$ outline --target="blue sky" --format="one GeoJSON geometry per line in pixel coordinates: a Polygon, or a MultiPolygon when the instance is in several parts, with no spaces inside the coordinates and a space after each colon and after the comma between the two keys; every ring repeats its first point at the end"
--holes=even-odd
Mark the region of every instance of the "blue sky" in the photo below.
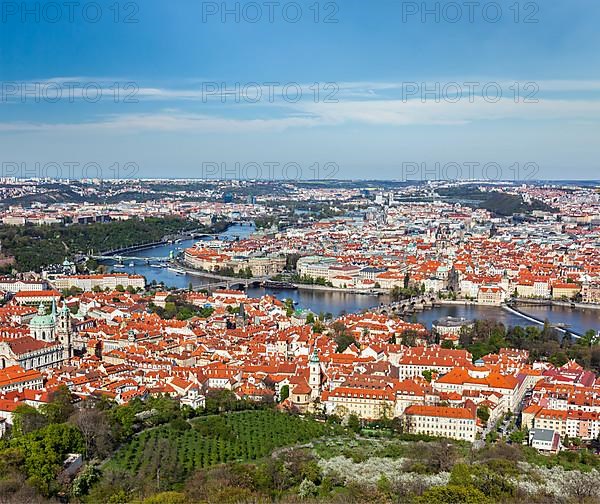
{"type": "MultiPolygon", "coordinates": [[[[206,177],[206,163],[217,163],[228,179],[255,172],[236,168],[251,163],[297,163],[304,178],[313,178],[315,164],[337,163],[336,177],[405,179],[408,163],[421,167],[411,178],[444,178],[447,164],[496,163],[505,179],[533,171],[514,170],[515,164],[536,163],[538,179],[598,178],[600,163],[600,4],[595,0],[564,0],[482,2],[470,12],[466,2],[402,2],[398,0],[359,0],[277,2],[270,7],[263,2],[163,0],[111,1],[100,1],[101,12],[84,0],[70,12],[61,2],[25,2],[32,12],[24,13],[20,2],[3,2],[0,24],[0,64],[2,88],[0,99],[0,156],[4,175],[13,174],[15,162],[31,173],[37,163],[97,163],[106,175],[113,164],[137,163],[137,177],[206,177]]],[[[267,178],[290,176],[277,169],[262,173],[267,178]]],[[[475,168],[473,174],[491,177],[497,172],[475,168]]]]}

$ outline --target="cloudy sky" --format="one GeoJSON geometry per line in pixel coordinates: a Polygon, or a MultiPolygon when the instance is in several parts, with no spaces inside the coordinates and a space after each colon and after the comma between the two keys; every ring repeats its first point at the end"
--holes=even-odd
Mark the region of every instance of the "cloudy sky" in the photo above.
{"type": "MultiPolygon", "coordinates": [[[[417,177],[442,178],[449,173],[443,167],[495,163],[494,176],[507,178],[578,179],[600,179],[600,4],[595,0],[569,0],[470,2],[374,0],[303,1],[299,2],[163,0],[84,2],[24,2],[3,2],[0,23],[0,153],[3,175],[12,175],[16,164],[30,171],[38,163],[96,163],[107,170],[116,164],[135,163],[137,177],[206,177],[206,166],[220,166],[212,175],[230,177],[251,173],[235,166],[295,163],[304,178],[321,177],[403,179],[408,166],[419,166],[417,177]],[[313,169],[335,164],[336,170],[313,169]],[[536,170],[514,169],[535,164],[536,170]]],[[[267,176],[277,178],[277,169],[267,176]]]]}

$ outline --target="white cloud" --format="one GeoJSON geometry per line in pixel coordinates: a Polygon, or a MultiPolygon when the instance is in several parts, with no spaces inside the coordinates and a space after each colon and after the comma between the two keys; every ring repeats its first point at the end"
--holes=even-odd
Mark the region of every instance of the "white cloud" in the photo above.
{"type": "Polygon", "coordinates": [[[501,120],[507,119],[524,120],[597,120],[600,115],[600,101],[550,100],[540,100],[536,103],[517,103],[512,99],[502,99],[495,103],[488,102],[482,98],[475,98],[472,103],[466,98],[454,103],[442,100],[438,102],[432,100],[422,101],[418,99],[405,101],[399,100],[347,101],[334,104],[302,104],[302,110],[320,118],[321,122],[328,124],[337,124],[351,122],[397,126],[410,125],[453,125],[470,123],[476,121],[501,120]]]}
{"type": "MultiPolygon", "coordinates": [[[[73,122],[24,121],[0,122],[0,132],[119,131],[130,133],[149,131],[193,131],[209,133],[227,133],[273,131],[282,131],[290,128],[331,127],[348,124],[394,126],[427,125],[455,126],[481,121],[515,120],[520,121],[571,121],[581,123],[597,124],[600,117],[600,99],[567,99],[540,95],[545,90],[561,92],[570,91],[600,91],[600,81],[584,80],[550,80],[537,82],[541,93],[536,94],[537,103],[524,103],[523,98],[529,94],[520,92],[519,103],[515,102],[512,93],[503,92],[503,98],[494,103],[484,99],[479,91],[471,101],[468,92],[455,102],[452,96],[436,101],[430,94],[425,101],[420,98],[420,90],[412,99],[403,100],[399,91],[406,84],[399,82],[340,82],[337,103],[323,102],[328,93],[321,93],[320,100],[316,104],[310,85],[301,85],[307,92],[304,99],[295,104],[280,98],[273,105],[265,98],[255,105],[245,104],[243,116],[235,111],[241,105],[230,99],[221,105],[219,96],[211,96],[213,106],[210,114],[184,109],[180,102],[186,101],[195,102],[206,99],[206,90],[200,85],[187,89],[144,87],[139,89],[136,96],[140,101],[165,102],[160,109],[142,113],[128,113],[100,116],[87,116],[73,122]]],[[[64,78],[47,79],[43,82],[88,82],[93,80],[83,77],[64,78]]],[[[503,90],[509,90],[512,81],[504,79],[497,81],[503,90]]],[[[107,88],[112,79],[102,78],[93,81],[106,83],[107,88]]],[[[88,114],[94,109],[86,108],[84,112],[88,114]]],[[[481,83],[494,81],[481,79],[481,83]]],[[[466,78],[464,82],[475,82],[466,78]]]]}
{"type": "Polygon", "coordinates": [[[293,127],[300,127],[313,126],[317,124],[316,120],[308,117],[292,116],[279,119],[232,119],[195,114],[181,113],[171,111],[165,112],[142,114],[126,114],[109,116],[98,121],[81,123],[14,122],[0,123],[0,132],[59,132],[72,133],[87,131],[93,132],[108,131],[116,131],[126,133],[135,133],[147,131],[166,132],[183,132],[187,131],[209,133],[229,133],[271,131],[280,131],[293,127]]]}
{"type": "MultiPolygon", "coordinates": [[[[192,80],[188,79],[181,81],[184,86],[171,87],[149,86],[130,78],[77,76],[47,78],[24,81],[13,81],[5,84],[21,86],[25,90],[37,85],[43,87],[60,85],[66,89],[62,96],[63,101],[71,100],[71,94],[66,91],[77,82],[77,88],[89,85],[102,88],[104,98],[114,98],[115,84],[126,94],[141,101],[185,101],[220,102],[225,94],[229,94],[226,104],[238,105],[233,98],[237,95],[240,104],[251,104],[256,94],[256,84],[260,87],[262,94],[258,104],[269,104],[273,102],[285,105],[282,87],[291,84],[299,86],[302,90],[303,101],[314,101],[314,83],[305,83],[279,82],[273,86],[259,80],[253,83],[249,81],[225,81],[221,79],[192,80]],[[129,86],[125,92],[125,86],[129,86]]],[[[481,95],[481,89],[485,84],[494,83],[500,86],[505,96],[511,96],[516,81],[521,89],[525,84],[532,83],[539,88],[537,95],[547,93],[596,92],[600,91],[600,80],[550,80],[491,78],[454,78],[420,79],[410,78],[400,81],[362,81],[320,82],[320,100],[329,95],[335,99],[350,98],[363,98],[367,100],[402,98],[402,92],[409,86],[415,84],[421,89],[431,89],[438,85],[442,88],[449,83],[458,83],[466,94],[468,83],[477,83],[476,93],[481,95]],[[324,89],[327,84],[334,86],[337,90],[332,88],[324,89]]],[[[12,93],[2,99],[8,101],[20,101],[20,95],[12,93]]],[[[76,100],[84,99],[82,93],[77,92],[73,94],[76,100]]]]}

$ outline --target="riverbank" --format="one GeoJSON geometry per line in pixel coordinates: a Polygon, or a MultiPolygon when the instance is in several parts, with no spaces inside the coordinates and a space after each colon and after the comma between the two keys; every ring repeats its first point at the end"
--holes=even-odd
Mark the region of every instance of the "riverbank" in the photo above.
{"type": "Polygon", "coordinates": [[[340,288],[331,287],[312,284],[308,284],[294,283],[299,289],[306,290],[312,290],[330,292],[338,292],[342,293],[360,295],[379,296],[389,294],[389,292],[384,290],[380,290],[368,291],[356,289],[340,288]]]}
{"type": "Polygon", "coordinates": [[[471,300],[454,300],[436,299],[434,304],[439,305],[447,305],[452,306],[450,305],[471,306],[490,306],[490,305],[471,300]]]}
{"type": "Polygon", "coordinates": [[[579,303],[568,301],[549,300],[537,299],[518,298],[514,301],[518,304],[533,306],[553,306],[569,308],[583,309],[587,309],[600,310],[600,304],[584,303],[579,303]]]}
{"type": "Polygon", "coordinates": [[[188,275],[204,278],[211,280],[216,280],[226,282],[232,282],[236,283],[240,282],[244,283],[249,280],[252,282],[253,280],[242,277],[222,275],[220,275],[203,270],[196,269],[190,266],[184,262],[178,259],[174,259],[171,263],[188,275]]]}

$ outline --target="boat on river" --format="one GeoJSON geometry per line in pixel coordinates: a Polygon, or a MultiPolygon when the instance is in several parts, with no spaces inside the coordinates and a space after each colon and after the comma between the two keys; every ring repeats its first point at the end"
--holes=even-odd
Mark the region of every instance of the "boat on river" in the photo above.
{"type": "Polygon", "coordinates": [[[297,290],[298,286],[290,282],[276,281],[267,280],[261,283],[261,287],[266,288],[275,289],[297,290]]]}
{"type": "Polygon", "coordinates": [[[171,271],[178,275],[184,275],[185,273],[185,271],[179,268],[171,267],[166,268],[170,271],[171,271]]]}

